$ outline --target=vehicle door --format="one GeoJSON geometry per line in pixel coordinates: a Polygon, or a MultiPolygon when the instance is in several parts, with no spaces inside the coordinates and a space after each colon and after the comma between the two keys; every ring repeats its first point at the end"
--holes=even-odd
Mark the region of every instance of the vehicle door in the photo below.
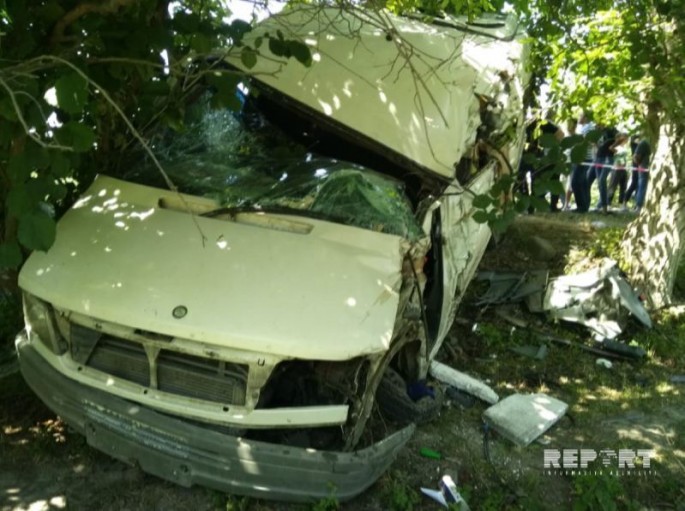
{"type": "Polygon", "coordinates": [[[455,181],[445,191],[439,200],[440,204],[433,214],[433,223],[439,222],[439,233],[434,241],[439,243],[442,256],[442,303],[439,314],[439,319],[435,319],[435,327],[429,342],[429,359],[433,358],[451,327],[460,301],[468,284],[473,277],[492,233],[488,225],[475,222],[472,218],[473,210],[472,202],[474,196],[487,192],[493,184],[496,165],[493,161],[473,177],[469,183],[464,186],[455,181]]]}

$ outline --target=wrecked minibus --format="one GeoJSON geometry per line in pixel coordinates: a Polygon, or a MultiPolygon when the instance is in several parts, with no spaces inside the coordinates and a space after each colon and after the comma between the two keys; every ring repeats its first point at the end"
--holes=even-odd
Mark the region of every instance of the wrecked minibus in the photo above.
{"type": "Polygon", "coordinates": [[[100,175],[58,223],[56,241],[50,250],[32,254],[20,272],[26,327],[16,341],[22,375],[36,394],[94,447],[147,472],[185,486],[202,485],[226,492],[299,502],[334,495],[343,501],[367,489],[389,466],[412,434],[414,424],[434,415],[440,404],[440,390],[424,386],[422,395],[409,397],[406,386],[422,381],[449,330],[460,299],[490,238],[489,228],[472,220],[472,197],[488,190],[498,175],[517,167],[522,148],[526,50],[515,20],[495,15],[469,23],[462,18],[420,19],[356,10],[352,12],[303,6],[268,18],[246,37],[252,41],[276,30],[307,43],[313,57],[310,67],[272,54],[265,44],[253,69],[229,53],[224,63],[249,75],[238,90],[242,108],[237,112],[209,108],[211,92],[200,93],[188,112],[185,132],[164,133],[150,143],[178,190],[170,191],[159,172],[145,163],[126,172],[124,180],[100,175]],[[378,421],[378,410],[393,421],[378,421]]]}

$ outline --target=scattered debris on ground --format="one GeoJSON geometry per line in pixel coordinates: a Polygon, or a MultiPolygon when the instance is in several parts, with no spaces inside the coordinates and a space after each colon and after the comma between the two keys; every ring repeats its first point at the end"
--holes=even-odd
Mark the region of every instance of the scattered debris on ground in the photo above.
{"type": "Polygon", "coordinates": [[[439,490],[434,490],[423,487],[420,489],[422,493],[437,502],[444,507],[457,511],[470,511],[468,504],[459,492],[451,476],[447,475],[444,475],[439,482],[439,490]]]}
{"type": "Polygon", "coordinates": [[[439,381],[460,390],[473,395],[488,403],[493,404],[499,401],[499,397],[493,389],[483,382],[466,374],[456,370],[435,360],[431,362],[430,371],[430,375],[439,381]]]}
{"type": "Polygon", "coordinates": [[[519,394],[510,395],[486,410],[483,414],[484,421],[494,430],[517,445],[523,447],[527,446],[538,438],[563,417],[568,408],[568,404],[545,394],[538,393],[525,395],[519,394]]]}

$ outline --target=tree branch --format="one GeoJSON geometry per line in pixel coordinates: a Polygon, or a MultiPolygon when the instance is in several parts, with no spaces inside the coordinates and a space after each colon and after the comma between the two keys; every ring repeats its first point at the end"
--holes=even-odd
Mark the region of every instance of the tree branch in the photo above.
{"type": "Polygon", "coordinates": [[[64,15],[54,26],[51,37],[51,44],[55,44],[61,40],[67,27],[68,27],[80,18],[88,14],[96,13],[99,14],[114,14],[121,8],[138,2],[138,0],[106,0],[100,3],[86,3],[80,4],[64,15]]]}

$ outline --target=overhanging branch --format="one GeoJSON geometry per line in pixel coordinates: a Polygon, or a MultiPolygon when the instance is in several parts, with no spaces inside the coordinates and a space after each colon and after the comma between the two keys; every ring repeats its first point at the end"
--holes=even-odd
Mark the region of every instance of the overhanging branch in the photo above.
{"type": "Polygon", "coordinates": [[[106,0],[99,3],[86,3],[80,4],[64,15],[54,26],[51,37],[51,42],[53,45],[59,42],[62,38],[66,29],[72,24],[80,18],[88,14],[114,14],[121,8],[137,3],[139,0],[106,0]]]}

